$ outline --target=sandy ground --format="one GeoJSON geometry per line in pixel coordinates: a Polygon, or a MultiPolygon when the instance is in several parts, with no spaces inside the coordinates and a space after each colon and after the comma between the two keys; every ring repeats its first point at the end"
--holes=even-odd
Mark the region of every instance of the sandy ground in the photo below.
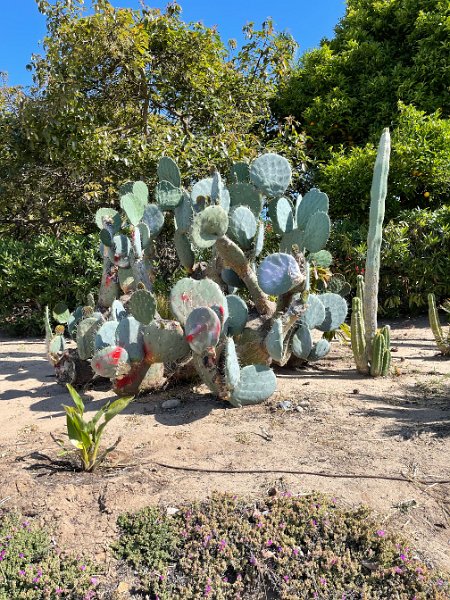
{"type": "MultiPolygon", "coordinates": [[[[0,338],[0,505],[7,508],[17,508],[51,526],[62,547],[81,549],[110,564],[109,544],[116,535],[116,518],[121,512],[159,503],[174,507],[183,500],[204,498],[214,490],[228,491],[249,496],[264,495],[271,486],[284,486],[295,492],[318,490],[328,493],[346,505],[366,504],[372,507],[386,527],[402,531],[412,539],[420,556],[430,563],[450,570],[450,484],[420,484],[424,480],[450,480],[450,361],[438,355],[425,319],[392,322],[394,376],[377,380],[356,374],[349,348],[336,343],[326,359],[307,369],[278,373],[278,392],[266,405],[234,410],[210,396],[205,387],[169,389],[157,395],[138,399],[110,424],[105,434],[105,442],[113,442],[119,435],[123,438],[108,467],[92,475],[63,469],[45,458],[57,459],[58,450],[49,433],[62,434],[66,425],[61,405],[71,401],[65,390],[55,383],[51,366],[46,362],[42,341],[0,338]],[[168,398],[180,398],[180,406],[170,410],[161,407],[168,398]],[[203,469],[207,472],[169,469],[156,463],[203,469]],[[293,411],[278,407],[281,401],[290,401],[293,411]]],[[[97,410],[112,393],[103,391],[86,391],[89,413],[97,410]]]]}

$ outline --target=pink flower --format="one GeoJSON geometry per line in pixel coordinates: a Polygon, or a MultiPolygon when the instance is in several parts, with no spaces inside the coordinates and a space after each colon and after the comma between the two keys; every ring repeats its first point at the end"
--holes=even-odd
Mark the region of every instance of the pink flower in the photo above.
{"type": "Polygon", "coordinates": [[[381,530],[377,530],[376,534],[380,537],[385,537],[386,534],[385,531],[380,529],[381,530]]]}

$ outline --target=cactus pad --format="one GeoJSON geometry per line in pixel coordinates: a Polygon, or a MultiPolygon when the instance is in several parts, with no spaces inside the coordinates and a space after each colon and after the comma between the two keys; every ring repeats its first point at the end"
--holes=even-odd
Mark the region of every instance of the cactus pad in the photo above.
{"type": "Polygon", "coordinates": [[[269,204],[268,213],[273,225],[275,232],[281,235],[285,233],[289,233],[294,227],[294,220],[291,203],[286,197],[282,197],[277,200],[272,202],[269,204]]]}
{"type": "Polygon", "coordinates": [[[130,362],[142,361],[144,354],[143,333],[141,324],[132,315],[119,320],[116,332],[116,344],[121,347],[125,348],[128,353],[130,362]]]}
{"type": "Polygon", "coordinates": [[[232,405],[237,407],[261,403],[271,396],[276,390],[277,384],[275,375],[270,367],[263,365],[249,365],[240,370],[240,381],[233,391],[229,400],[232,405]]]}
{"type": "Polygon", "coordinates": [[[119,346],[111,345],[98,350],[91,359],[91,367],[96,374],[102,377],[109,378],[115,378],[119,363],[128,363],[128,354],[125,349],[119,346]]]}
{"type": "Polygon", "coordinates": [[[62,302],[58,302],[55,306],[53,310],[53,318],[59,323],[64,324],[68,323],[70,316],[70,312],[66,304],[62,302]]]}
{"type": "Polygon", "coordinates": [[[328,354],[331,348],[330,344],[326,339],[322,338],[314,345],[309,355],[307,360],[311,362],[319,360],[328,354]]]}
{"type": "Polygon", "coordinates": [[[283,352],[283,343],[284,341],[282,321],[280,318],[274,320],[272,326],[267,335],[265,339],[265,346],[272,359],[278,362],[282,360],[283,352]]]}
{"type": "Polygon", "coordinates": [[[301,318],[302,325],[303,324],[310,329],[314,329],[320,325],[324,322],[326,316],[325,307],[321,301],[322,295],[320,296],[311,293],[308,297],[306,304],[307,306],[306,310],[301,318]]]}
{"type": "Polygon", "coordinates": [[[66,345],[65,340],[63,335],[56,334],[52,337],[49,342],[48,349],[49,354],[61,354],[65,351],[66,345]]]}
{"type": "Polygon", "coordinates": [[[127,313],[123,305],[119,300],[115,300],[112,304],[111,309],[111,316],[110,318],[115,321],[119,321],[123,318],[127,316],[127,313]]]}
{"type": "Polygon", "coordinates": [[[328,213],[329,205],[328,196],[316,188],[312,188],[301,200],[296,207],[296,226],[301,229],[305,229],[308,221],[313,214],[319,211],[328,213]]]}
{"type": "Polygon", "coordinates": [[[156,204],[148,204],[145,208],[144,213],[142,219],[144,224],[146,224],[149,229],[151,237],[156,237],[161,230],[164,224],[164,215],[160,209],[156,204]]]}
{"type": "Polygon", "coordinates": [[[118,278],[120,287],[125,294],[127,294],[135,289],[136,283],[133,272],[131,268],[120,268],[118,272],[118,278]]]}
{"type": "Polygon", "coordinates": [[[227,338],[225,345],[225,358],[224,375],[226,388],[229,390],[233,390],[239,383],[240,379],[240,368],[235,345],[233,338],[227,338]]]}
{"type": "Polygon", "coordinates": [[[180,171],[176,162],[172,159],[164,156],[160,159],[158,163],[157,170],[158,177],[160,181],[167,181],[177,188],[181,188],[181,176],[180,171]]]}
{"type": "Polygon", "coordinates": [[[103,321],[95,317],[89,317],[80,321],[77,328],[77,335],[76,337],[78,353],[82,360],[87,360],[91,358],[95,351],[95,340],[97,332],[101,328],[103,321]]]}
{"type": "Polygon", "coordinates": [[[331,293],[320,294],[320,300],[325,308],[325,318],[323,322],[316,327],[321,331],[330,331],[336,329],[343,324],[347,315],[347,309],[348,311],[347,303],[341,295],[331,293]]]}
{"type": "Polygon", "coordinates": [[[248,309],[244,300],[238,296],[230,294],[226,296],[226,300],[228,308],[227,335],[233,336],[241,333],[246,325],[248,318],[248,309]]]}
{"type": "Polygon", "coordinates": [[[245,183],[249,181],[250,176],[249,165],[244,162],[238,162],[233,164],[230,173],[230,181],[238,183],[245,183]]]}
{"type": "Polygon", "coordinates": [[[222,237],[226,232],[228,228],[228,216],[225,210],[220,205],[213,205],[206,208],[202,211],[195,215],[191,231],[191,236],[194,244],[200,248],[207,248],[212,246],[218,238],[222,237]]]}
{"type": "Polygon", "coordinates": [[[143,328],[143,336],[146,361],[150,362],[173,363],[182,359],[188,356],[190,352],[189,346],[185,339],[183,329],[177,321],[163,320],[151,322],[148,326],[143,328]]]}
{"type": "Polygon", "coordinates": [[[97,226],[101,231],[107,224],[111,229],[113,234],[120,230],[121,226],[121,220],[120,215],[115,209],[111,208],[101,208],[97,210],[95,217],[95,221],[97,226]]]}
{"type": "Polygon", "coordinates": [[[189,195],[185,192],[183,192],[183,197],[181,203],[175,208],[174,212],[176,227],[177,230],[183,233],[187,233],[189,230],[192,223],[193,215],[193,210],[191,200],[189,195]]]}
{"type": "Polygon", "coordinates": [[[256,218],[259,217],[263,207],[263,198],[261,194],[255,187],[248,183],[235,183],[229,186],[230,202],[231,207],[239,206],[243,205],[250,209],[256,218]]]}
{"type": "Polygon", "coordinates": [[[189,239],[185,233],[177,229],[174,234],[174,242],[177,254],[180,262],[183,267],[189,271],[193,268],[195,261],[195,255],[191,243],[189,239]]]}
{"type": "Polygon", "coordinates": [[[304,246],[308,251],[313,253],[322,250],[326,244],[330,235],[331,223],[327,213],[320,211],[316,211],[308,220],[304,233],[304,246]]]}
{"type": "Polygon", "coordinates": [[[155,196],[158,206],[163,210],[171,210],[176,208],[181,202],[183,198],[183,193],[181,189],[175,186],[168,181],[162,181],[157,184],[155,192],[155,196]]]}
{"type": "Polygon", "coordinates": [[[221,277],[224,282],[230,287],[235,288],[244,288],[245,285],[241,278],[235,273],[235,271],[229,268],[226,268],[221,271],[221,277]]]}
{"type": "Polygon", "coordinates": [[[289,163],[285,158],[273,153],[267,153],[257,158],[251,163],[250,170],[250,177],[255,186],[269,197],[278,197],[283,195],[291,181],[291,168],[289,163]]]}
{"type": "Polygon", "coordinates": [[[276,253],[266,257],[259,266],[258,271],[258,281],[261,288],[265,293],[272,295],[281,295],[287,292],[303,281],[303,277],[301,273],[298,265],[294,258],[289,254],[280,253],[276,253]]]}
{"type": "Polygon", "coordinates": [[[228,319],[228,310],[224,295],[218,284],[207,278],[197,281],[190,278],[183,278],[177,282],[171,291],[170,298],[171,310],[183,326],[188,316],[193,309],[200,307],[211,307],[215,305],[224,311],[224,320],[228,319]]]}
{"type": "Polygon", "coordinates": [[[242,205],[231,209],[229,216],[229,233],[233,240],[243,249],[249,249],[252,244],[252,240],[257,232],[257,222],[253,213],[248,207],[242,205]]]}
{"type": "Polygon", "coordinates": [[[308,327],[302,324],[297,329],[292,339],[292,351],[295,356],[306,361],[310,355],[313,345],[311,333],[308,327]]]}
{"type": "Polygon", "coordinates": [[[198,354],[203,354],[208,348],[217,346],[221,331],[221,326],[219,318],[212,308],[204,307],[198,307],[191,311],[185,323],[185,338],[192,350],[198,354]]]}
{"type": "Polygon", "coordinates": [[[156,301],[153,295],[145,289],[139,289],[133,293],[129,301],[128,306],[130,312],[135,319],[141,323],[148,324],[153,320],[156,310],[156,301]]]}
{"type": "Polygon", "coordinates": [[[95,338],[95,350],[97,351],[104,348],[108,346],[115,346],[116,338],[116,331],[118,323],[117,321],[107,321],[103,323],[96,333],[95,338]]]}
{"type": "MultiPolygon", "coordinates": [[[[191,200],[195,211],[197,212],[204,209],[206,205],[210,204],[217,192],[213,188],[213,177],[207,178],[198,181],[193,187],[191,193],[191,200]]],[[[220,199],[219,203],[227,213],[230,205],[230,198],[228,190],[224,187],[222,182],[220,181],[218,189],[220,199]]]]}
{"type": "Polygon", "coordinates": [[[143,199],[142,195],[136,195],[133,193],[128,193],[120,197],[120,203],[121,207],[126,214],[131,224],[135,226],[139,223],[143,216],[146,204],[146,200],[143,199]]]}

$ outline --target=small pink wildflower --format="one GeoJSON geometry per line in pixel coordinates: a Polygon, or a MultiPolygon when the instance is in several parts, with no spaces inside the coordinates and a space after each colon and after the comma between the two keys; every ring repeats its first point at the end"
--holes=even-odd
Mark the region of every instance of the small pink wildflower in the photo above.
{"type": "Polygon", "coordinates": [[[380,530],[377,530],[376,534],[380,537],[385,537],[386,533],[384,530],[378,529],[380,530]]]}

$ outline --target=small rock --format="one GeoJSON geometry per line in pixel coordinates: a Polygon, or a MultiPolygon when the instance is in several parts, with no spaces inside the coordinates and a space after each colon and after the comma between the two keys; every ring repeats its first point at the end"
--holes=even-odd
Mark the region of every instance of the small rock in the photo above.
{"type": "Polygon", "coordinates": [[[179,399],[175,398],[170,398],[166,400],[161,405],[163,409],[174,409],[180,406],[181,402],[179,399]]]}
{"type": "Polygon", "coordinates": [[[359,394],[359,389],[353,389],[353,392],[351,393],[355,394],[359,394]]]}
{"type": "Polygon", "coordinates": [[[277,487],[273,487],[268,490],[268,495],[271,497],[275,497],[277,495],[278,491],[276,488],[277,487]]]}
{"type": "Polygon", "coordinates": [[[282,401],[277,404],[277,407],[282,409],[283,410],[287,411],[292,410],[292,402],[288,401],[282,401]]]}
{"type": "Polygon", "coordinates": [[[179,512],[179,509],[175,507],[167,507],[166,512],[166,514],[170,516],[173,515],[174,515],[179,512]]]}
{"type": "Polygon", "coordinates": [[[303,408],[309,408],[310,404],[309,400],[300,400],[297,405],[303,408]]]}
{"type": "Polygon", "coordinates": [[[303,412],[304,410],[304,408],[302,406],[298,405],[295,408],[295,410],[298,412],[303,412]]]}

